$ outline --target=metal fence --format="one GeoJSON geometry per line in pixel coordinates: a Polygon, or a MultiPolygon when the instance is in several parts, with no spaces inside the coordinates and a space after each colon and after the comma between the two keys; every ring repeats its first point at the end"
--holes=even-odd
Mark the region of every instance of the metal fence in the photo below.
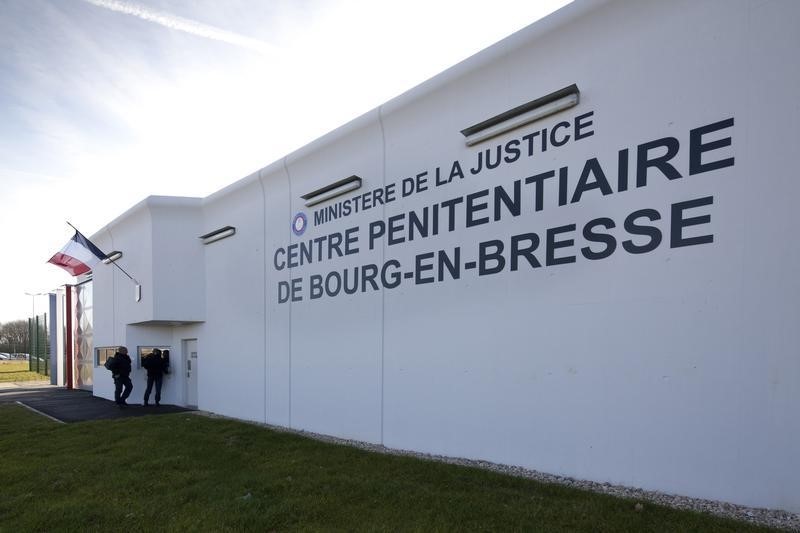
{"type": "Polygon", "coordinates": [[[47,314],[42,314],[29,319],[29,335],[30,343],[29,370],[46,376],[50,376],[50,343],[47,328],[47,314]]]}

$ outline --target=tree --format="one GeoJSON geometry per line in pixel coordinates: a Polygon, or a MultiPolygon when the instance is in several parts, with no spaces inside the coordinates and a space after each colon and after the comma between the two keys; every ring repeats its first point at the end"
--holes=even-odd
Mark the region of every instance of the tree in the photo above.
{"type": "Polygon", "coordinates": [[[0,351],[11,353],[20,353],[18,352],[30,353],[28,320],[18,320],[0,324],[0,351]]]}

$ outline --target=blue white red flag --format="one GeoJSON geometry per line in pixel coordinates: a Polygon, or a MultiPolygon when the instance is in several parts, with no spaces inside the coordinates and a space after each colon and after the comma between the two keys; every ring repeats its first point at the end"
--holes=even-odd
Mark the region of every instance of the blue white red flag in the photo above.
{"type": "Polygon", "coordinates": [[[90,271],[97,263],[106,258],[106,254],[104,253],[87,238],[79,232],[76,231],[74,236],[60,251],[50,258],[48,262],[60,267],[67,271],[73,276],[77,276],[90,271]]]}

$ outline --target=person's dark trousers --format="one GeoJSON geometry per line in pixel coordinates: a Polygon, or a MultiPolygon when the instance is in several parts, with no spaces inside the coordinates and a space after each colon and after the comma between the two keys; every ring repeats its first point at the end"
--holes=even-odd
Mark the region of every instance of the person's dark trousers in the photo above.
{"type": "Polygon", "coordinates": [[[155,383],[155,390],[156,388],[155,397],[155,401],[156,405],[160,404],[162,384],[163,382],[163,375],[156,376],[147,376],[147,385],[144,396],[144,404],[147,405],[149,401],[150,394],[155,383]]]}
{"type": "Polygon", "coordinates": [[[132,390],[132,383],[129,376],[125,376],[114,379],[115,387],[115,401],[117,404],[121,404],[125,403],[125,400],[129,397],[132,390]]]}

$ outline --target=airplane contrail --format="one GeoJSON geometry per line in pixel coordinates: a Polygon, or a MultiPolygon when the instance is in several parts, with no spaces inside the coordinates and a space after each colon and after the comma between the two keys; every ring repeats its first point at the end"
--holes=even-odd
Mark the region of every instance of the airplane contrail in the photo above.
{"type": "Polygon", "coordinates": [[[248,37],[185,18],[167,13],[157,11],[133,2],[118,0],[83,0],[90,4],[113,11],[129,15],[173,29],[206,38],[249,49],[267,55],[276,56],[276,47],[260,40],[248,37]]]}

